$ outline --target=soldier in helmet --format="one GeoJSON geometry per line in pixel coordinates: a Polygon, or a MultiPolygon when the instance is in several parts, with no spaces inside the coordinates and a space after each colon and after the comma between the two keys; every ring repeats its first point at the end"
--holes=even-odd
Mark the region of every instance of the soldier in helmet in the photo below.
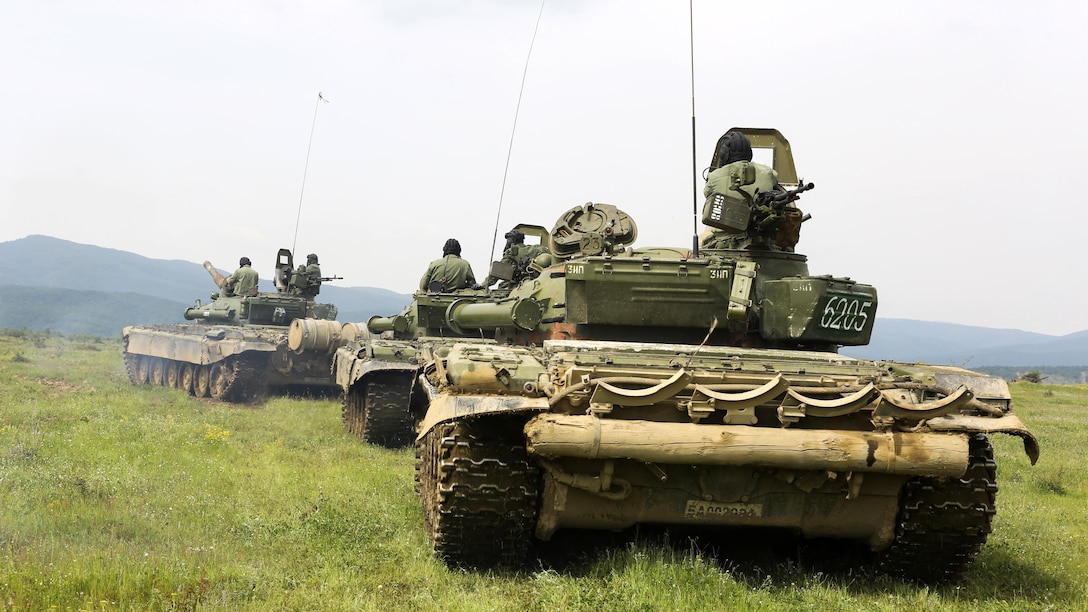
{"type": "Polygon", "coordinates": [[[239,261],[239,268],[232,274],[224,280],[222,287],[227,297],[234,295],[245,296],[256,295],[259,275],[251,266],[251,260],[247,257],[241,257],[239,261]]]}
{"type": "MultiPolygon", "coordinates": [[[[524,245],[525,234],[515,228],[505,234],[506,242],[501,262],[513,266],[513,278],[501,282],[498,289],[507,289],[516,284],[525,277],[529,275],[529,265],[538,255],[549,252],[546,246],[540,245],[524,245]]],[[[488,287],[501,279],[489,275],[482,286],[488,287]]]]}
{"type": "MultiPolygon", "coordinates": [[[[778,174],[774,169],[765,165],[752,162],[753,154],[751,143],[747,136],[739,131],[731,130],[721,137],[718,153],[718,167],[709,173],[703,195],[709,198],[714,193],[726,194],[731,191],[743,197],[751,206],[759,194],[783,189],[778,183],[778,174]]],[[[736,248],[750,239],[748,233],[733,233],[714,228],[700,237],[700,247],[713,249],[736,248]]]]}
{"type": "Polygon", "coordinates": [[[443,246],[443,257],[431,262],[426,272],[421,279],[418,289],[433,292],[444,292],[474,287],[476,282],[471,265],[460,257],[461,246],[457,239],[449,238],[443,246]]]}
{"type": "Polygon", "coordinates": [[[311,297],[315,297],[320,293],[321,280],[322,276],[317,254],[312,253],[307,255],[307,262],[305,266],[299,265],[297,273],[306,279],[306,287],[300,290],[302,294],[311,297]]]}

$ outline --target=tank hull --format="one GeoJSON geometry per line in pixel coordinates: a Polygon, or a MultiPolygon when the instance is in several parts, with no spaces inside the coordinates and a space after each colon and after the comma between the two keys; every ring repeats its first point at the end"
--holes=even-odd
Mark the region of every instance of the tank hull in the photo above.
{"type": "Polygon", "coordinates": [[[953,580],[963,574],[987,538],[995,506],[996,468],[986,436],[1001,433],[1020,436],[1033,462],[1039,453],[1036,439],[1008,409],[1008,390],[1003,381],[956,368],[868,361],[819,352],[573,340],[544,342],[543,347],[516,347],[463,341],[423,351],[423,388],[429,399],[417,442],[420,495],[436,552],[452,565],[479,567],[528,562],[535,542],[546,541],[563,529],[619,530],[639,524],[780,529],[809,538],[839,538],[861,542],[877,553],[883,566],[899,575],[933,581],[953,580]],[[962,384],[954,390],[941,385],[951,380],[962,384]]]}
{"type": "Polygon", "coordinates": [[[129,326],[122,331],[127,372],[134,384],[154,384],[182,389],[196,396],[241,403],[252,401],[265,391],[295,388],[333,391],[337,388],[331,370],[331,351],[328,346],[313,350],[294,351],[289,347],[288,327],[267,325],[227,325],[179,324],[129,326]]]}

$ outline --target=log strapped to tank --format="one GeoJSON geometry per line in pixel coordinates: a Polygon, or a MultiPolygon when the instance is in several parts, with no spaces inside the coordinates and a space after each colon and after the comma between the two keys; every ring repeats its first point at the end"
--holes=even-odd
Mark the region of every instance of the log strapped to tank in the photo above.
{"type": "Polygon", "coordinates": [[[653,463],[726,465],[791,469],[875,472],[894,474],[959,477],[966,470],[968,454],[967,435],[941,435],[901,432],[869,432],[842,430],[810,430],[729,425],[724,426],[600,418],[593,415],[565,415],[549,413],[536,416],[525,426],[526,444],[530,454],[546,458],[619,459],[627,458],[653,463]]]}

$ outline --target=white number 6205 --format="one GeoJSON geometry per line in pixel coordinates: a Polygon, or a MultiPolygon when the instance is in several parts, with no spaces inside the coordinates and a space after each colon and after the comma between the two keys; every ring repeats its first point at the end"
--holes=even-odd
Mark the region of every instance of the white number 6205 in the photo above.
{"type": "Polygon", "coordinates": [[[823,311],[820,321],[820,326],[827,329],[862,332],[866,325],[873,302],[869,301],[864,301],[856,297],[843,297],[831,296],[828,301],[823,311]]]}

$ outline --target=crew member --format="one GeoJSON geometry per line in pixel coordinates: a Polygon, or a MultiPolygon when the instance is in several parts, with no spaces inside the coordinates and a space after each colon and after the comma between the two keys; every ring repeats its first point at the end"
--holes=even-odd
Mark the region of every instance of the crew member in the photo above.
{"type": "Polygon", "coordinates": [[[460,257],[461,245],[456,239],[450,238],[444,244],[442,257],[431,262],[426,272],[421,279],[418,289],[433,292],[446,292],[461,289],[474,287],[476,282],[470,263],[460,257]]]}
{"type": "MultiPolygon", "coordinates": [[[[731,130],[722,137],[718,154],[718,167],[709,173],[703,195],[709,198],[713,193],[732,194],[743,199],[752,207],[759,194],[783,189],[779,185],[777,172],[769,166],[752,162],[753,154],[751,143],[747,136],[739,131],[731,130]]],[[[700,248],[727,249],[740,248],[756,239],[748,231],[736,233],[714,228],[700,236],[700,248]]],[[[800,226],[800,213],[790,209],[784,219],[785,223],[779,223],[775,229],[780,230],[774,238],[774,245],[789,251],[796,244],[800,226]]]]}
{"type": "Polygon", "coordinates": [[[301,294],[310,297],[315,297],[320,293],[321,280],[322,276],[317,254],[312,253],[307,255],[307,262],[305,266],[300,265],[296,273],[305,278],[306,282],[305,287],[300,289],[301,294]]]}
{"type": "Polygon", "coordinates": [[[247,257],[241,257],[239,261],[239,268],[232,274],[224,280],[222,289],[227,297],[235,295],[244,296],[251,296],[257,294],[257,288],[259,277],[258,273],[251,267],[251,260],[247,257]]]}
{"type": "MultiPolygon", "coordinates": [[[[513,267],[513,278],[500,282],[499,289],[507,289],[516,284],[529,275],[529,264],[539,255],[550,251],[543,245],[524,245],[525,235],[515,228],[505,234],[506,243],[502,257],[500,261],[513,267]]],[[[501,279],[489,275],[482,286],[488,287],[501,279]]]]}

